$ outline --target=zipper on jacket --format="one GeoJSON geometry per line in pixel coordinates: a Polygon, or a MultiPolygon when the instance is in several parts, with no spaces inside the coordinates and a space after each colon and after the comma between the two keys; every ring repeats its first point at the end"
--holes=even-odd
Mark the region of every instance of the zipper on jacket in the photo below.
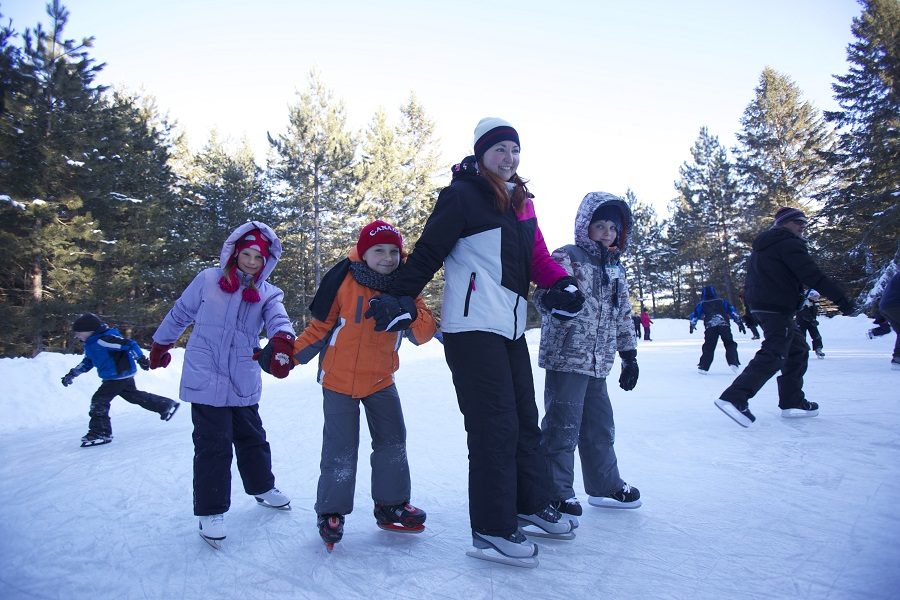
{"type": "Polygon", "coordinates": [[[469,284],[465,299],[464,308],[464,312],[463,316],[468,317],[470,301],[472,292],[476,290],[476,272],[471,272],[470,277],[469,284]]]}

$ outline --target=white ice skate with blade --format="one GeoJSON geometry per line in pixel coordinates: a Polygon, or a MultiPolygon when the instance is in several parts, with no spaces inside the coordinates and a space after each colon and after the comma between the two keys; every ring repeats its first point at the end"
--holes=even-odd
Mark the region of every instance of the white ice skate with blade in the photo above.
{"type": "Polygon", "coordinates": [[[466,552],[467,556],[483,560],[514,566],[526,568],[534,568],[539,565],[538,556],[538,547],[527,539],[520,529],[507,537],[493,536],[473,532],[473,543],[474,549],[466,552]]]}
{"type": "Polygon", "coordinates": [[[225,539],[224,514],[216,514],[218,515],[199,516],[199,534],[203,540],[207,542],[212,547],[216,549],[221,549],[221,542],[225,539]]]}
{"type": "Polygon", "coordinates": [[[262,494],[255,496],[256,501],[262,506],[264,506],[280,510],[291,510],[290,503],[290,498],[276,488],[272,488],[272,489],[262,494]]]}

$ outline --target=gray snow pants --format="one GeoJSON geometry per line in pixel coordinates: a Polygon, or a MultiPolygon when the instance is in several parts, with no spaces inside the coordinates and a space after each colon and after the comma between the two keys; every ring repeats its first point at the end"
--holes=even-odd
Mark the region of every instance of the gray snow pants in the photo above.
{"type": "Polygon", "coordinates": [[[396,387],[393,384],[362,399],[358,399],[323,388],[324,427],[319,477],[315,510],[318,515],[333,513],[344,515],[352,513],[356,479],[359,447],[360,403],[364,406],[372,442],[371,465],[371,494],[375,503],[390,505],[401,504],[410,500],[411,486],[406,450],[406,430],[400,400],[396,387]]]}
{"type": "Polygon", "coordinates": [[[581,462],[585,492],[592,496],[605,496],[624,486],[617,465],[617,458],[614,450],[615,430],[612,406],[607,391],[606,379],[593,377],[587,375],[547,370],[544,391],[545,415],[541,423],[542,443],[549,465],[555,498],[564,500],[576,495],[573,488],[574,474],[574,452],[577,446],[581,462]]]}

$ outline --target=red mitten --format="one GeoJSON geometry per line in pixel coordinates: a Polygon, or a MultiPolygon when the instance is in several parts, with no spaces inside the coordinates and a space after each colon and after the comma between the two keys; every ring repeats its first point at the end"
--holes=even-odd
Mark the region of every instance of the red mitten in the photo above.
{"type": "Polygon", "coordinates": [[[294,366],[293,353],[293,344],[295,336],[287,332],[281,331],[274,335],[260,352],[254,353],[254,357],[260,365],[263,370],[271,374],[277,378],[285,378],[294,366]]]}
{"type": "Polygon", "coordinates": [[[159,344],[153,341],[151,348],[149,358],[149,365],[150,369],[163,368],[167,367],[171,360],[171,356],[168,351],[173,347],[173,344],[159,344]]]}

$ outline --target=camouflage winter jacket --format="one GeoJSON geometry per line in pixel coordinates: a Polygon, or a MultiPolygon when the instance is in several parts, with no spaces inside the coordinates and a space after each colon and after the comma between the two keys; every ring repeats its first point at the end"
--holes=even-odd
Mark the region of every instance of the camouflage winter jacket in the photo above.
{"type": "Polygon", "coordinates": [[[583,199],[575,220],[575,244],[558,249],[552,253],[552,258],[577,280],[579,288],[587,299],[583,308],[572,320],[564,321],[552,316],[542,307],[541,298],[546,291],[539,289],[535,292],[533,300],[541,313],[542,323],[538,365],[544,369],[583,374],[603,379],[610,373],[617,352],[636,349],[636,340],[625,270],[618,262],[620,254],[625,250],[633,221],[628,205],[618,197],[602,192],[592,192],[583,199]],[[609,203],[621,209],[622,225],[617,242],[608,250],[588,238],[588,229],[592,215],[599,206],[609,203]]]}

